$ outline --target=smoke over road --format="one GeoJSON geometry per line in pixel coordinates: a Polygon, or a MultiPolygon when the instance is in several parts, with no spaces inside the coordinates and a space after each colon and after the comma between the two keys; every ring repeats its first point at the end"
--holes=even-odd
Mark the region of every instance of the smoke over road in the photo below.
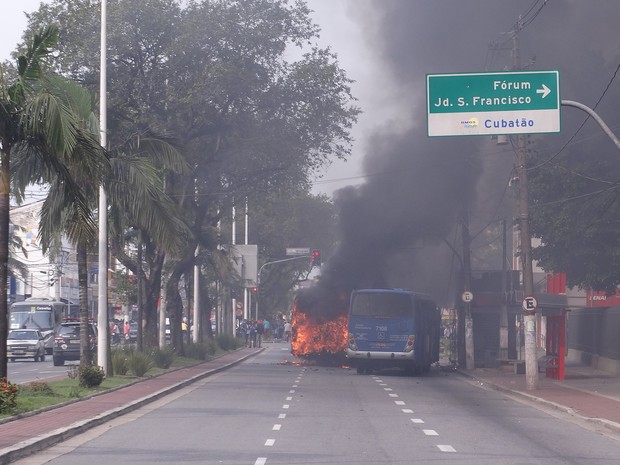
{"type": "MultiPolygon", "coordinates": [[[[366,136],[364,163],[366,182],[360,186],[342,189],[334,195],[340,216],[340,242],[338,250],[323,267],[320,286],[332,293],[347,293],[354,288],[379,286],[404,287],[431,293],[442,303],[450,303],[454,288],[450,285],[460,264],[448,244],[454,244],[457,221],[464,210],[469,213],[472,234],[501,218],[512,218],[513,195],[508,186],[515,160],[511,146],[498,146],[488,137],[428,138],[426,134],[425,77],[431,73],[511,70],[517,58],[523,69],[559,69],[562,97],[594,106],[608,84],[620,60],[620,8],[615,0],[604,0],[593,3],[576,0],[535,1],[459,0],[446,1],[350,0],[350,13],[363,27],[367,47],[373,50],[377,63],[390,77],[390,83],[376,83],[376,86],[392,85],[391,94],[397,96],[401,115],[399,124],[377,121],[377,130],[366,136]],[[510,31],[519,29],[520,56],[515,58],[510,31]]],[[[544,136],[544,145],[551,153],[565,143],[586,117],[583,113],[564,108],[562,112],[562,134],[544,136]]],[[[612,128],[620,124],[620,112],[615,108],[620,92],[619,81],[609,88],[597,111],[612,128]]],[[[598,138],[601,150],[614,150],[613,146],[594,124],[588,123],[579,136],[598,138]]],[[[494,269],[501,268],[501,257],[497,254],[479,259],[479,266],[494,269]]],[[[494,244],[498,253],[502,246],[494,244]]]]}

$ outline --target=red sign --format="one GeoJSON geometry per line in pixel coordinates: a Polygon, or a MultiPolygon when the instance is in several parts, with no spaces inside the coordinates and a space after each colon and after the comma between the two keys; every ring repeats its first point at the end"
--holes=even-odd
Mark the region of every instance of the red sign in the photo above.
{"type": "Polygon", "coordinates": [[[617,289],[615,294],[607,295],[605,291],[586,291],[586,307],[611,307],[620,306],[620,294],[617,289]]]}

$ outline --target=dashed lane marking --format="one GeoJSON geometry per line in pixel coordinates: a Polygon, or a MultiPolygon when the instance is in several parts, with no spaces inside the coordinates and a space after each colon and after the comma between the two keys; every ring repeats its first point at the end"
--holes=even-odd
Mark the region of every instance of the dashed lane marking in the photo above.
{"type": "Polygon", "coordinates": [[[445,452],[456,452],[455,448],[450,445],[437,445],[440,451],[445,452]]]}

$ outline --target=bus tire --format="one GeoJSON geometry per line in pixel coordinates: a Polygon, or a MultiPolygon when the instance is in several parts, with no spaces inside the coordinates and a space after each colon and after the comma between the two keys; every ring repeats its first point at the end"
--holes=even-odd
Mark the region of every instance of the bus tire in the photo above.
{"type": "Polygon", "coordinates": [[[64,366],[64,359],[63,359],[59,357],[53,357],[53,365],[56,366],[64,366]]]}

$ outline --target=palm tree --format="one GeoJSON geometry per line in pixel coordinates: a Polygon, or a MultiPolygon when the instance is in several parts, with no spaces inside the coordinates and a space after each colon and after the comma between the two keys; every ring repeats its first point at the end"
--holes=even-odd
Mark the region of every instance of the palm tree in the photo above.
{"type": "Polygon", "coordinates": [[[76,249],[77,253],[80,318],[80,360],[82,364],[92,364],[89,336],[88,291],[88,272],[87,253],[97,244],[98,230],[97,221],[93,212],[96,207],[98,187],[106,177],[110,167],[108,159],[98,140],[98,123],[92,111],[91,97],[86,89],[73,82],[57,76],[47,76],[44,80],[46,87],[58,96],[58,100],[72,116],[76,135],[76,142],[71,153],[61,159],[46,156],[42,152],[18,151],[15,155],[12,170],[12,183],[20,199],[24,188],[29,183],[35,182],[48,185],[48,192],[41,209],[39,233],[43,253],[49,253],[53,245],[61,243],[61,237],[65,236],[76,249]]]}
{"type": "Polygon", "coordinates": [[[80,304],[81,340],[81,364],[92,364],[88,341],[88,306],[87,253],[97,248],[98,230],[95,212],[99,185],[103,184],[108,200],[110,212],[115,221],[109,223],[117,226],[121,223],[139,227],[160,244],[167,244],[169,249],[173,249],[186,234],[183,223],[175,216],[173,203],[163,195],[161,175],[154,162],[169,169],[184,170],[186,166],[178,151],[166,141],[144,135],[129,141],[122,147],[112,152],[112,158],[108,160],[95,138],[98,133],[98,123],[92,111],[92,104],[87,90],[70,81],[55,77],[48,83],[57,90],[63,102],[73,113],[77,122],[77,143],[72,154],[59,163],[55,160],[28,153],[20,153],[13,165],[13,179],[16,186],[22,187],[34,179],[49,186],[48,193],[41,210],[40,229],[41,246],[45,254],[65,236],[76,249],[77,257],[80,304]]]}
{"type": "MultiPolygon", "coordinates": [[[[24,54],[17,58],[17,74],[13,82],[9,83],[4,73],[0,73],[0,283],[7,282],[8,274],[9,250],[10,195],[11,187],[11,156],[18,152],[36,154],[54,160],[62,160],[71,154],[78,140],[78,132],[73,115],[46,84],[46,73],[42,70],[45,60],[57,42],[58,32],[56,26],[48,26],[33,37],[24,54]]],[[[8,331],[8,319],[7,288],[5,284],[0,286],[0,379],[7,376],[7,361],[6,342],[8,331]]]]}

